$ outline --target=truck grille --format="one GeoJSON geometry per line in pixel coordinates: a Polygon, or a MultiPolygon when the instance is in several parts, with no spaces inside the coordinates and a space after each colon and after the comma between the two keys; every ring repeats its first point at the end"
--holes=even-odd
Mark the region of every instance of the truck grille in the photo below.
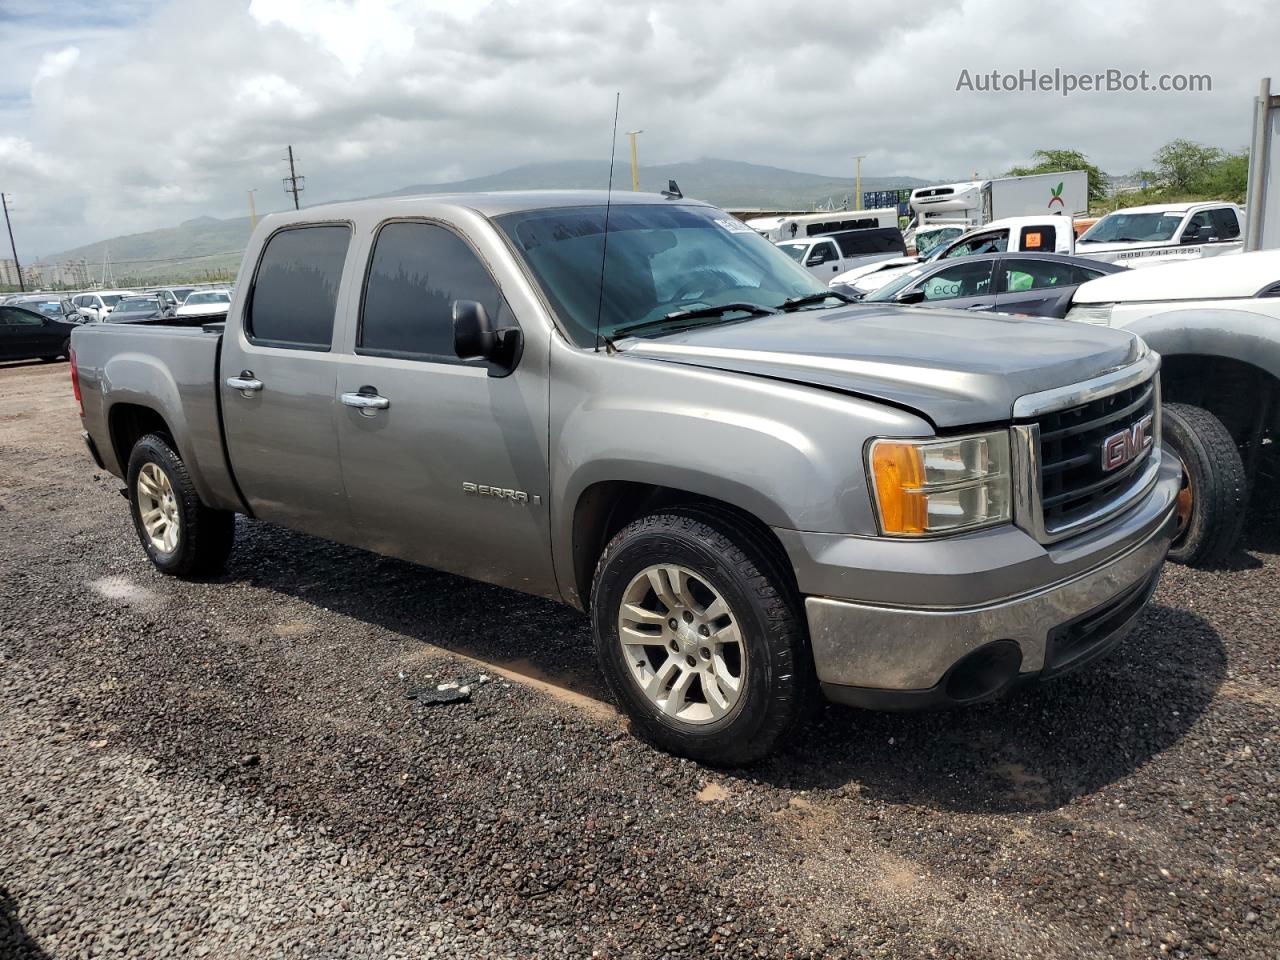
{"type": "Polygon", "coordinates": [[[1154,424],[1157,413],[1157,383],[1154,378],[1084,404],[1042,415],[1033,422],[1038,424],[1041,504],[1044,530],[1051,535],[1104,510],[1110,505],[1118,509],[1126,505],[1135,485],[1140,482],[1143,467],[1159,440],[1154,424]],[[1104,467],[1104,443],[1121,431],[1128,429],[1148,415],[1152,415],[1151,442],[1129,461],[1113,469],[1104,467]]]}

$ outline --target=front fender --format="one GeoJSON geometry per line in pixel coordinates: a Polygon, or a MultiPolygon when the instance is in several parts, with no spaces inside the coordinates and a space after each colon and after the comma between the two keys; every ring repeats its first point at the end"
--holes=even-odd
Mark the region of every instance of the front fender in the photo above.
{"type": "Polygon", "coordinates": [[[574,357],[553,388],[551,493],[553,505],[553,548],[562,588],[572,583],[574,516],[585,492],[597,484],[618,481],[650,485],[714,499],[738,508],[771,527],[848,534],[874,534],[875,526],[862,457],[865,441],[872,436],[927,436],[933,432],[926,421],[905,411],[816,387],[674,363],[587,354],[574,357]]]}
{"type": "Polygon", "coordinates": [[[1126,324],[1123,328],[1139,335],[1155,350],[1166,358],[1182,355],[1198,355],[1230,358],[1261,369],[1280,379],[1280,318],[1249,310],[1197,309],[1165,309],[1126,324]]]}

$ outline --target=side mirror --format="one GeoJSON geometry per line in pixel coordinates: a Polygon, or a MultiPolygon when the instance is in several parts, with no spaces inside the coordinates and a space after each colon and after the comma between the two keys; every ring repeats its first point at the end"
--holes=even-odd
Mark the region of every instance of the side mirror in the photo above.
{"type": "Polygon", "coordinates": [[[469,300],[455,300],[452,305],[452,311],[455,355],[461,359],[483,358],[488,361],[490,377],[504,377],[513,372],[521,357],[523,346],[523,335],[518,327],[495,328],[483,304],[469,300]]]}
{"type": "Polygon", "coordinates": [[[899,293],[895,298],[895,302],[902,304],[917,304],[923,302],[925,298],[924,290],[919,288],[914,288],[899,293]]]}

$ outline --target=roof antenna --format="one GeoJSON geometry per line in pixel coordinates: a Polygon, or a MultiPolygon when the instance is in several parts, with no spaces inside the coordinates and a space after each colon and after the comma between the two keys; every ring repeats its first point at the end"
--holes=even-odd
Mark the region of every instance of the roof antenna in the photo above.
{"type": "Polygon", "coordinates": [[[602,246],[602,254],[598,303],[595,334],[595,349],[598,353],[600,347],[600,330],[603,306],[604,289],[606,266],[608,230],[611,204],[611,195],[616,145],[617,122],[620,104],[620,92],[616,92],[615,97],[615,112],[613,123],[611,153],[602,246]]]}
{"type": "Polygon", "coordinates": [[[682,199],[683,195],[677,183],[674,179],[669,179],[668,186],[666,190],[661,191],[661,195],[668,199],[682,199]]]}

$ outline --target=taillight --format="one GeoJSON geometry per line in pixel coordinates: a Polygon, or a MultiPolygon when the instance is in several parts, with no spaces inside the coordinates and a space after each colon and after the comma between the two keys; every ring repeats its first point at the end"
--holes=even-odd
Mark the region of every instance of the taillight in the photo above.
{"type": "Polygon", "coordinates": [[[70,371],[74,397],[79,407],[79,414],[82,419],[85,414],[81,392],[74,349],[69,349],[69,357],[70,371]]]}

